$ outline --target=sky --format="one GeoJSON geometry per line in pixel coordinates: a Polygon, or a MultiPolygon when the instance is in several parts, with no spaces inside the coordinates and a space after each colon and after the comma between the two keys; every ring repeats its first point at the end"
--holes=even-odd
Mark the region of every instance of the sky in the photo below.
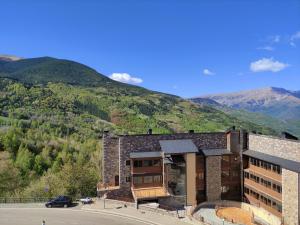
{"type": "Polygon", "coordinates": [[[184,97],[192,97],[215,93],[229,92],[273,86],[285,88],[291,90],[300,90],[300,0],[161,0],[63,0],[35,0],[2,0],[0,4],[0,54],[9,54],[27,58],[47,56],[78,61],[95,69],[99,72],[116,80],[134,84],[153,90],[170,93],[184,97]]]}

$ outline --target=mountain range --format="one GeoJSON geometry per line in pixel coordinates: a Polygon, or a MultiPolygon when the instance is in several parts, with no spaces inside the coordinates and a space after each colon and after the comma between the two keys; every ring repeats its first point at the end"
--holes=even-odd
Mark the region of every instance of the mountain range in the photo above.
{"type": "Polygon", "coordinates": [[[241,127],[251,130],[257,130],[264,133],[273,134],[279,133],[273,129],[240,119],[209,106],[199,105],[177,96],[156,92],[139,87],[114,81],[91,68],[73,61],[48,57],[12,60],[0,60],[1,93],[0,98],[1,114],[8,119],[26,118],[30,120],[43,118],[51,116],[50,122],[59,115],[65,115],[63,124],[72,127],[72,121],[77,130],[82,130],[87,124],[82,127],[78,125],[83,123],[82,115],[89,117],[92,125],[97,120],[101,127],[107,126],[124,133],[144,133],[148,128],[152,128],[154,132],[164,133],[177,132],[185,132],[191,129],[198,131],[222,131],[231,126],[241,127]],[[13,94],[15,98],[7,98],[13,94]],[[22,115],[16,115],[18,111],[22,115]]]}
{"type": "Polygon", "coordinates": [[[300,91],[291,91],[281,88],[273,87],[261,88],[263,89],[250,90],[232,93],[219,94],[215,94],[192,98],[191,101],[204,105],[208,105],[234,116],[245,121],[249,121],[278,130],[284,130],[292,133],[295,135],[300,136],[300,91]]]}

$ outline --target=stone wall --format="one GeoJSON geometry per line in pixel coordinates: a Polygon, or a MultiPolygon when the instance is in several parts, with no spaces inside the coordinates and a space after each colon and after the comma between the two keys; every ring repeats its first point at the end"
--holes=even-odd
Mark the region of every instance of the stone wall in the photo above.
{"type": "Polygon", "coordinates": [[[268,136],[260,135],[249,134],[249,149],[252,150],[275,156],[286,159],[300,162],[300,141],[297,141],[284,139],[273,137],[268,136]]]}
{"type": "Polygon", "coordinates": [[[119,175],[119,139],[116,137],[114,137],[107,133],[105,133],[103,137],[103,159],[102,157],[103,162],[102,163],[103,167],[102,172],[103,182],[104,184],[113,185],[115,184],[115,176],[119,175]]]}
{"type": "Polygon", "coordinates": [[[206,189],[207,201],[213,201],[220,200],[221,198],[221,156],[210,156],[206,158],[206,189]]]}
{"type": "Polygon", "coordinates": [[[298,225],[299,223],[299,174],[285,169],[282,169],[282,190],[283,210],[283,214],[284,224],[293,225],[298,225]]]}

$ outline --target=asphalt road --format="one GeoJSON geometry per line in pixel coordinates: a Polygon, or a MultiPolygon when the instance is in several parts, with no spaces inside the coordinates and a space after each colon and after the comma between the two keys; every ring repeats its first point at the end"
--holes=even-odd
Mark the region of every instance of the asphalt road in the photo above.
{"type": "Polygon", "coordinates": [[[123,216],[111,215],[101,213],[97,212],[90,212],[73,209],[53,208],[49,209],[45,208],[0,208],[0,225],[41,225],[43,220],[45,220],[47,225],[134,225],[153,224],[151,223],[143,222],[140,220],[130,219],[123,216]]]}

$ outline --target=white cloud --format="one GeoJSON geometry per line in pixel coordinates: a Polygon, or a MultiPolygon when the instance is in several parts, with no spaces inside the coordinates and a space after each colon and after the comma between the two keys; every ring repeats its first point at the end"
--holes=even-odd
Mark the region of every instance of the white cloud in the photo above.
{"type": "Polygon", "coordinates": [[[271,42],[276,43],[280,42],[281,37],[279,35],[275,35],[270,37],[271,41],[271,42]]]}
{"type": "Polygon", "coordinates": [[[300,39],[300,31],[297,32],[291,36],[290,41],[290,45],[294,47],[296,46],[295,41],[298,39],[300,39]]]}
{"type": "Polygon", "coordinates": [[[273,60],[273,58],[263,58],[259,60],[251,63],[250,66],[250,70],[254,72],[266,72],[264,71],[278,72],[284,69],[290,65],[277,61],[273,60]]]}
{"type": "Polygon", "coordinates": [[[204,75],[214,75],[216,74],[208,69],[204,69],[203,72],[204,75]]]}
{"type": "Polygon", "coordinates": [[[262,46],[264,47],[259,47],[256,49],[260,50],[273,51],[274,49],[274,47],[270,46],[262,46]]]}
{"type": "Polygon", "coordinates": [[[110,75],[110,78],[116,81],[122,82],[124,83],[139,84],[143,82],[144,81],[140,78],[134,77],[130,75],[127,73],[114,73],[110,75]]]}

